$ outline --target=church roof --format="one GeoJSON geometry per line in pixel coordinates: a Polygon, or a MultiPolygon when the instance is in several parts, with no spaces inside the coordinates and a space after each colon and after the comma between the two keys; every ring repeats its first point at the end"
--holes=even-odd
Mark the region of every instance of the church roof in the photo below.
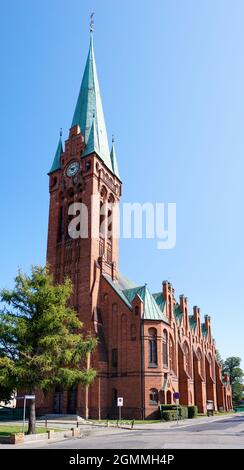
{"type": "Polygon", "coordinates": [[[162,292],[158,292],[160,293],[156,293],[152,294],[157,304],[161,310],[163,312],[164,312],[166,304],[166,303],[163,299],[163,297],[162,292]]]}
{"type": "Polygon", "coordinates": [[[114,173],[113,167],[110,155],[106,128],[100,91],[93,46],[93,38],[91,34],[89,51],[79,94],[72,122],[72,127],[78,125],[85,140],[86,148],[82,156],[85,156],[91,153],[96,152],[99,157],[103,160],[108,169],[114,173]]]}
{"type": "Polygon", "coordinates": [[[142,318],[144,320],[154,320],[163,321],[167,323],[167,320],[164,313],[158,305],[154,297],[150,292],[146,285],[142,286],[137,286],[126,278],[120,273],[119,274],[118,280],[113,280],[108,275],[103,275],[106,280],[131,310],[132,308],[132,303],[137,294],[140,297],[144,304],[144,310],[142,318]]]}
{"type": "Polygon", "coordinates": [[[154,297],[150,292],[146,284],[143,286],[134,288],[123,291],[124,295],[127,297],[131,304],[137,294],[141,298],[144,304],[144,310],[143,314],[142,319],[147,320],[156,320],[163,321],[167,322],[166,318],[163,313],[162,311],[157,304],[154,297]]]}
{"type": "Polygon", "coordinates": [[[61,134],[60,137],[57,148],[56,152],[51,169],[50,168],[49,174],[61,168],[61,155],[63,152],[63,148],[61,134]]]}

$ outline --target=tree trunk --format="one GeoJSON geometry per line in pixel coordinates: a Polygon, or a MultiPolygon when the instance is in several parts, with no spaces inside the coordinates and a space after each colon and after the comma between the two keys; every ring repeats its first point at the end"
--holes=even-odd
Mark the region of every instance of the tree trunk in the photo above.
{"type": "Polygon", "coordinates": [[[35,404],[35,400],[30,400],[29,415],[28,432],[28,434],[35,434],[36,430],[36,419],[35,404]]]}

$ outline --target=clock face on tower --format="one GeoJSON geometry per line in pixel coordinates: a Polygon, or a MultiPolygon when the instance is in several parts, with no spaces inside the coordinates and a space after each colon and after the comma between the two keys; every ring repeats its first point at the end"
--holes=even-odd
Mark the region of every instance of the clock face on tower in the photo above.
{"type": "Polygon", "coordinates": [[[79,170],[80,169],[80,165],[79,162],[74,162],[70,163],[66,171],[66,173],[68,177],[72,177],[76,175],[76,174],[79,170]]]}

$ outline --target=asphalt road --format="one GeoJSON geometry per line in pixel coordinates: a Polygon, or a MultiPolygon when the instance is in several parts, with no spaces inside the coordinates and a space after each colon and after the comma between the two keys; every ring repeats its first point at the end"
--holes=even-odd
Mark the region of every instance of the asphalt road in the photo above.
{"type": "MultiPolygon", "coordinates": [[[[244,413],[239,415],[217,418],[201,419],[197,419],[194,424],[190,422],[182,424],[171,424],[169,428],[166,424],[145,425],[140,429],[129,430],[112,428],[92,429],[84,430],[82,437],[73,440],[67,439],[57,442],[39,442],[28,444],[28,448],[73,449],[158,449],[195,448],[207,449],[228,448],[244,449],[244,413]]],[[[27,444],[19,447],[27,447],[27,444]]]]}

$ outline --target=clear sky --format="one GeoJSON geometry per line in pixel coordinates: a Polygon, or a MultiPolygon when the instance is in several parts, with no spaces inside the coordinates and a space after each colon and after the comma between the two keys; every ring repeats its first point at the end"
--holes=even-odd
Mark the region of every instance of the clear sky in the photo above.
{"type": "Polygon", "coordinates": [[[199,305],[202,315],[211,314],[214,336],[222,356],[238,355],[244,358],[243,326],[244,302],[243,204],[244,140],[244,2],[240,0],[46,0],[0,0],[1,27],[0,32],[1,65],[0,84],[1,182],[0,189],[1,211],[1,257],[0,286],[11,286],[18,266],[27,272],[31,264],[45,264],[48,209],[48,172],[55,152],[61,126],[66,139],[71,122],[89,45],[89,14],[95,10],[95,51],[108,133],[116,135],[116,146],[121,176],[124,182],[123,200],[129,202],[177,202],[177,244],[174,250],[159,251],[154,240],[120,240],[120,270],[140,285],[147,282],[152,291],[160,291],[162,280],[167,279],[173,283],[177,294],[188,295],[190,306],[199,305]]]}

